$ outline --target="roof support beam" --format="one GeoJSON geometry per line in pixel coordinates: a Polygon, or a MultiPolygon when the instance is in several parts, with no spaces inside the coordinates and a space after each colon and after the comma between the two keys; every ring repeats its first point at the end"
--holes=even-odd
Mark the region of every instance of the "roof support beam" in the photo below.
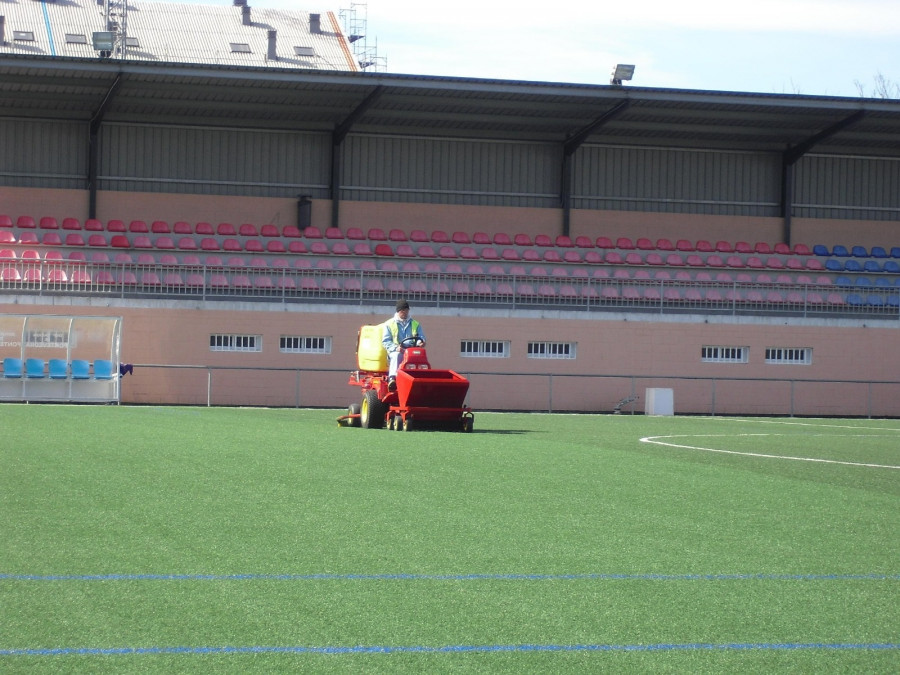
{"type": "Polygon", "coordinates": [[[577,149],[594,133],[627,109],[630,105],[630,99],[625,99],[620,101],[602,115],[569,137],[564,144],[561,171],[560,201],[563,214],[562,235],[570,236],[572,176],[572,158],[577,149]]]}
{"type": "Polygon", "coordinates": [[[340,179],[342,164],[342,144],[354,125],[379,99],[383,94],[385,89],[384,85],[377,85],[368,95],[346,118],[336,126],[332,134],[332,153],[330,191],[332,203],[331,227],[340,227],[339,211],[340,197],[340,179]]]}
{"type": "Polygon", "coordinates": [[[99,173],[99,132],[105,115],[115,96],[121,84],[121,73],[118,73],[115,79],[107,90],[97,110],[91,116],[89,127],[89,136],[87,180],[89,196],[88,218],[96,218],[97,184],[97,177],[99,173]]]}
{"type": "Polygon", "coordinates": [[[788,245],[792,245],[792,219],[793,203],[794,165],[818,143],[831,137],[859,121],[866,115],[866,109],[861,109],[856,112],[808,138],[797,145],[788,147],[782,154],[781,208],[783,221],[783,230],[782,241],[788,245]]]}

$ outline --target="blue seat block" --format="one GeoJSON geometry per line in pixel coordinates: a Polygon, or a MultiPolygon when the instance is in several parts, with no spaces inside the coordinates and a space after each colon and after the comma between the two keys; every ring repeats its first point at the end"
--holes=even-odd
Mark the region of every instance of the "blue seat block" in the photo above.
{"type": "Polygon", "coordinates": [[[900,264],[893,260],[889,260],[884,263],[883,267],[883,271],[894,274],[900,274],[900,264]]]}
{"type": "Polygon", "coordinates": [[[71,374],[73,379],[90,379],[90,361],[78,359],[71,362],[71,374]]]}
{"type": "Polygon", "coordinates": [[[3,359],[3,377],[8,378],[21,378],[23,375],[24,362],[19,358],[8,357],[3,359]]]}
{"type": "Polygon", "coordinates": [[[831,271],[841,271],[844,269],[844,265],[840,261],[832,259],[830,259],[825,262],[825,269],[831,271]]]}
{"type": "Polygon", "coordinates": [[[869,252],[865,247],[858,245],[854,245],[851,249],[851,256],[858,258],[864,258],[869,257],[869,252]]]}
{"type": "Polygon", "coordinates": [[[111,360],[94,360],[94,379],[103,379],[107,380],[113,378],[113,365],[111,360]]]}
{"type": "Polygon", "coordinates": [[[846,247],[842,245],[835,245],[832,250],[832,255],[842,257],[849,257],[850,253],[846,247]]]}
{"type": "Polygon", "coordinates": [[[34,379],[43,378],[44,374],[45,363],[43,359],[35,358],[28,358],[25,362],[25,377],[34,379]]]}
{"type": "Polygon", "coordinates": [[[826,246],[819,244],[815,244],[812,249],[813,255],[820,256],[829,256],[832,254],[826,246]]]}
{"type": "Polygon", "coordinates": [[[66,360],[62,359],[50,359],[48,363],[49,375],[50,379],[66,379],[68,376],[68,364],[66,360]]]}
{"type": "Polygon", "coordinates": [[[886,251],[883,247],[879,246],[873,246],[870,252],[871,257],[880,258],[885,258],[889,256],[886,251]]]}
{"type": "Polygon", "coordinates": [[[857,260],[851,259],[847,259],[844,264],[844,270],[852,272],[859,272],[863,270],[862,266],[857,260]]]}
{"type": "Polygon", "coordinates": [[[878,261],[870,259],[865,262],[863,269],[867,272],[880,272],[882,271],[880,263],[878,261]]]}

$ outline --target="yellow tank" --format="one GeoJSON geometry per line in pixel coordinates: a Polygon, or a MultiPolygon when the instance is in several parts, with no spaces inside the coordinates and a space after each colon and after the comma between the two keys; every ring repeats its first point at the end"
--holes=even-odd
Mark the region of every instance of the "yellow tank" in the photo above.
{"type": "Polygon", "coordinates": [[[388,355],[382,344],[383,324],[361,326],[357,351],[358,369],[366,371],[388,371],[388,355]]]}

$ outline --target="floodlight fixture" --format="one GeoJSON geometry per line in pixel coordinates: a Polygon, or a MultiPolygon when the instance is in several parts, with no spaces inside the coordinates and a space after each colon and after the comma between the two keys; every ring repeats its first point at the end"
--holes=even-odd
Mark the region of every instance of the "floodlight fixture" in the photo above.
{"type": "Polygon", "coordinates": [[[93,46],[96,51],[105,51],[114,49],[116,35],[113,31],[99,31],[97,32],[93,32],[92,36],[93,46]]]}
{"type": "Polygon", "coordinates": [[[630,64],[617,64],[611,76],[610,84],[621,86],[623,80],[627,81],[632,79],[636,65],[630,64]]]}

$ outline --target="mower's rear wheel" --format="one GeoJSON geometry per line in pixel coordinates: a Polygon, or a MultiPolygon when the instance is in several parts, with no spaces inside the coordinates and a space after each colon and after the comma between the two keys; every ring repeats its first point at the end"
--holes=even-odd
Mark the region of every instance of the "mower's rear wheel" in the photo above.
{"type": "Polygon", "coordinates": [[[379,399],[377,393],[374,389],[366,390],[361,404],[360,415],[360,423],[363,428],[372,429],[379,429],[384,427],[385,419],[386,407],[379,399]]]}

